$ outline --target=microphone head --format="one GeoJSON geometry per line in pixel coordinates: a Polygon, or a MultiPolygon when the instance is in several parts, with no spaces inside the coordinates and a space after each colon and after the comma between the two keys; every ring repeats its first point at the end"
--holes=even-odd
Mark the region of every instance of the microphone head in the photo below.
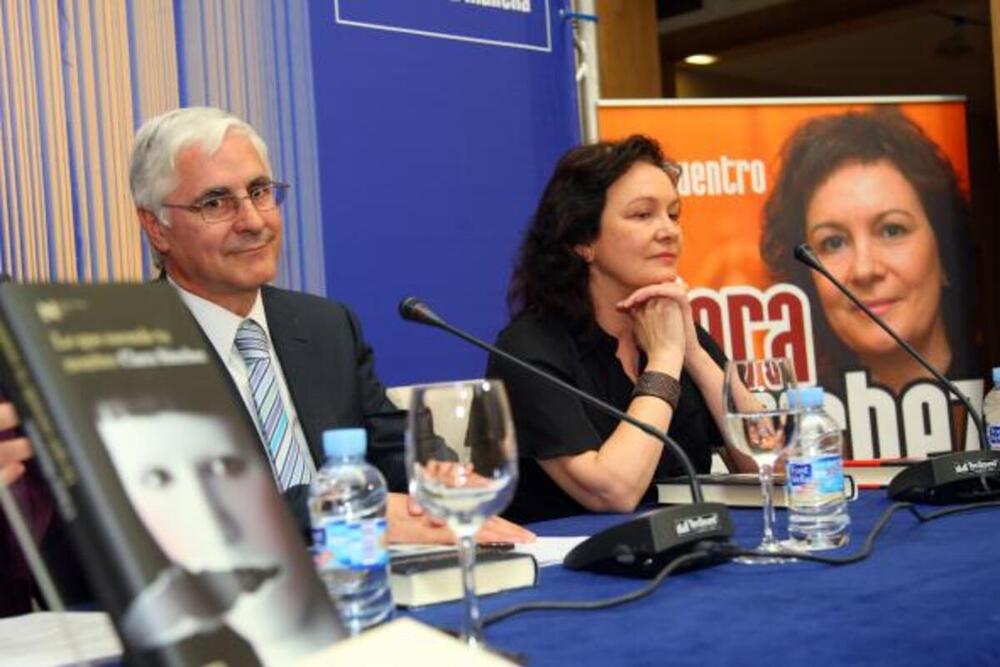
{"type": "Polygon", "coordinates": [[[406,320],[434,326],[440,326],[444,322],[437,314],[432,311],[428,305],[418,298],[410,296],[401,300],[398,307],[398,311],[401,317],[406,320]]]}
{"type": "Polygon", "coordinates": [[[812,248],[806,243],[800,243],[794,249],[794,255],[797,260],[813,268],[818,269],[823,265],[815,254],[812,248]]]}

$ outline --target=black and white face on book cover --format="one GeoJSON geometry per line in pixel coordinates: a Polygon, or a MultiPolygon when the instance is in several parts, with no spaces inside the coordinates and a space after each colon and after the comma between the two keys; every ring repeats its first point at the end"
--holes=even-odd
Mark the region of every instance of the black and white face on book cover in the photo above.
{"type": "Polygon", "coordinates": [[[16,382],[19,408],[39,425],[41,456],[51,463],[52,478],[61,488],[61,510],[100,601],[112,614],[128,651],[157,665],[157,653],[172,654],[182,662],[241,664],[283,665],[334,642],[345,634],[273,477],[257,431],[192,317],[168,285],[47,286],[8,286],[0,291],[0,359],[16,382]]]}

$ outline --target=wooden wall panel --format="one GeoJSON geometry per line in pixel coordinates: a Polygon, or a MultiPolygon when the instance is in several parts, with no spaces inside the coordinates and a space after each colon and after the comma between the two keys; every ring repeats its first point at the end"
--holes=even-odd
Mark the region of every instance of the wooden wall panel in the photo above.
{"type": "Polygon", "coordinates": [[[597,0],[598,30],[598,45],[600,65],[601,98],[658,98],[662,96],[661,70],[655,0],[597,0]]]}

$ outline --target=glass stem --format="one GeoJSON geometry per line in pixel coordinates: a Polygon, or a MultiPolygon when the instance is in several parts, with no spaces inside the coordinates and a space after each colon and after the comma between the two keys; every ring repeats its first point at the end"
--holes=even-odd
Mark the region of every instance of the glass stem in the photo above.
{"type": "Polygon", "coordinates": [[[763,531],[763,539],[760,548],[766,550],[775,550],[779,548],[779,545],[775,539],[773,527],[775,522],[775,513],[773,499],[773,468],[770,464],[759,465],[759,478],[761,483],[763,515],[764,522],[763,531]]]}
{"type": "Polygon", "coordinates": [[[479,607],[475,587],[475,561],[476,551],[474,539],[474,533],[464,532],[459,539],[459,556],[462,573],[465,610],[462,639],[470,646],[478,647],[482,645],[482,626],[479,607]]]}

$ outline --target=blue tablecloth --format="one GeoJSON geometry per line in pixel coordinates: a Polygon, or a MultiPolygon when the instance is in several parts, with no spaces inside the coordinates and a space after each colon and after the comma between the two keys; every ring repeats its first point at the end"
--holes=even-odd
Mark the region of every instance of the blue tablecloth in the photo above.
{"type": "MultiPolygon", "coordinates": [[[[828,665],[1000,665],[1000,509],[987,509],[921,524],[906,512],[898,512],[876,543],[872,557],[857,564],[837,567],[805,562],[770,566],[750,566],[730,563],[674,576],[647,598],[615,608],[598,611],[526,612],[486,628],[487,642],[501,649],[523,654],[531,665],[740,665],[806,664],[816,667],[828,665]]],[[[622,594],[646,582],[573,571],[555,566],[542,569],[538,587],[482,598],[484,614],[527,600],[584,600],[622,594]]],[[[851,544],[830,554],[848,554],[856,549],[889,502],[882,492],[869,491],[851,504],[851,544]]],[[[533,525],[540,536],[588,535],[628,517],[618,515],[572,517],[533,525]]],[[[736,542],[750,548],[758,542],[761,529],[760,510],[733,510],[736,542]]],[[[438,627],[458,628],[462,606],[455,602],[415,611],[414,617],[438,627]]],[[[787,520],[779,509],[778,526],[782,535],[787,520]]]]}

